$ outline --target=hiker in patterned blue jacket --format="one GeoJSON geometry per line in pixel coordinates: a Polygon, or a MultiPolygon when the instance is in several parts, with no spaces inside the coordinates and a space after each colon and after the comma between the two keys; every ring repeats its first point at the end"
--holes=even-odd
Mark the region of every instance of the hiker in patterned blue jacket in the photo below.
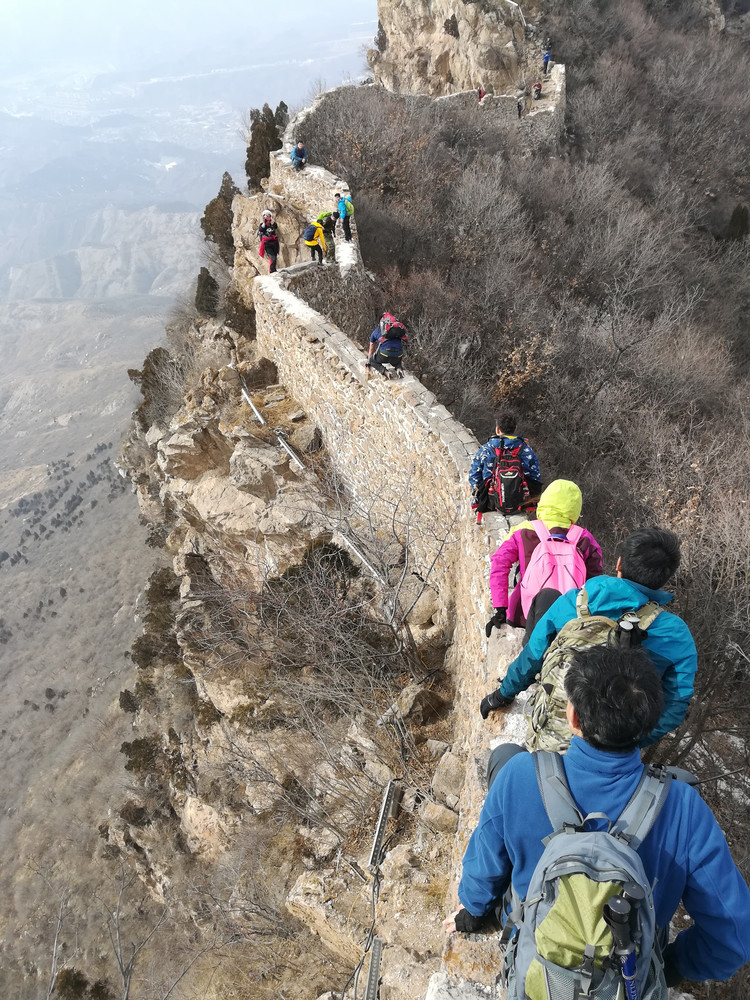
{"type": "Polygon", "coordinates": [[[495,434],[478,450],[471,464],[468,479],[474,495],[481,485],[491,477],[496,458],[495,449],[514,448],[523,445],[519,456],[531,497],[541,493],[542,486],[540,469],[538,459],[535,453],[525,440],[516,435],[517,420],[514,414],[508,412],[499,414],[496,420],[495,434]]]}
{"type": "MultiPolygon", "coordinates": [[[[657,928],[666,931],[681,900],[692,921],[664,951],[664,969],[668,985],[676,985],[683,978],[697,981],[729,979],[750,957],[750,892],[732,858],[725,838],[711,811],[694,787],[682,780],[672,780],[661,814],[637,850],[652,888],[657,928]]],[[[562,762],[571,794],[583,815],[591,814],[587,828],[606,830],[608,821],[597,817],[618,818],[635,789],[643,771],[637,744],[652,727],[661,709],[659,682],[642,649],[612,650],[596,648],[581,654],[567,672],[565,683],[573,740],[562,762]]],[[[462,907],[443,922],[447,932],[474,933],[487,923],[511,882],[519,898],[523,899],[552,827],[541,798],[532,754],[507,742],[493,750],[488,777],[489,790],[478,822],[464,855],[458,895],[462,907]]]]}
{"type": "MultiPolygon", "coordinates": [[[[616,620],[628,610],[634,610],[653,600],[662,606],[673,600],[674,595],[660,589],[678,569],[681,557],[679,537],[667,529],[650,528],[633,532],[626,536],[616,568],[616,577],[602,575],[587,581],[585,585],[591,615],[606,615],[616,620]]],[[[693,692],[697,661],[696,647],[687,625],[675,614],[663,610],[648,628],[643,645],[662,680],[664,703],[662,715],[652,733],[642,741],[642,746],[649,745],[680,725],[685,717],[693,692]]],[[[509,666],[500,687],[485,698],[480,709],[484,718],[492,711],[508,706],[516,695],[530,687],[539,671],[546,651],[564,625],[577,617],[576,606],[577,591],[573,589],[559,597],[537,624],[526,647],[509,666]]]]}
{"type": "Polygon", "coordinates": [[[408,337],[404,326],[392,314],[385,312],[381,318],[379,324],[372,333],[370,337],[368,357],[366,367],[373,368],[384,376],[389,377],[384,365],[392,367],[397,377],[403,377],[402,363],[408,337]]]}

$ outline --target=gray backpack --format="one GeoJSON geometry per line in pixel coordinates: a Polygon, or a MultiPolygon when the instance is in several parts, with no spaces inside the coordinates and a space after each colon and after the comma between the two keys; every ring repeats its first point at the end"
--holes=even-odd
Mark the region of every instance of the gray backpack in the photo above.
{"type": "Polygon", "coordinates": [[[605,906],[627,911],[621,900],[631,901],[630,917],[625,917],[626,934],[635,946],[635,982],[640,1000],[667,1000],[667,990],[656,932],[652,894],[637,849],[652,827],[667,796],[672,775],[662,769],[646,767],[637,788],[619,818],[613,822],[601,812],[582,817],[569,790],[561,756],[540,751],[533,756],[544,807],[555,831],[545,839],[545,849],[532,875],[526,897],[521,901],[513,891],[507,930],[518,930],[506,949],[501,977],[506,983],[508,1000],[578,1000],[579,996],[597,1000],[613,1000],[625,994],[621,964],[605,914],[605,906]],[[610,823],[607,831],[586,830],[588,819],[605,818],[610,823]]]}

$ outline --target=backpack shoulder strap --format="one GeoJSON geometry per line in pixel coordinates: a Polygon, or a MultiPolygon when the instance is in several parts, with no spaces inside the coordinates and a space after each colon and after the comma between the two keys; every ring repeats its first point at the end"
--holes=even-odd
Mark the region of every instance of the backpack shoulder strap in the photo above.
{"type": "Polygon", "coordinates": [[[576,597],[576,613],[578,618],[586,618],[591,617],[588,602],[588,595],[584,586],[578,593],[576,597]]]}
{"type": "Polygon", "coordinates": [[[539,750],[533,754],[538,784],[544,807],[553,828],[553,835],[567,826],[578,827],[583,825],[584,819],[577,806],[569,789],[561,757],[557,754],[539,750]]]}
{"type": "Polygon", "coordinates": [[[579,540],[583,537],[583,533],[584,529],[575,524],[571,524],[567,532],[567,539],[574,544],[577,544],[579,540]]]}
{"type": "Polygon", "coordinates": [[[637,616],[639,625],[642,629],[647,630],[653,623],[659,614],[665,609],[655,601],[651,601],[634,612],[637,616]]]}
{"type": "Polygon", "coordinates": [[[530,522],[530,526],[534,531],[540,540],[541,541],[547,541],[551,536],[551,534],[544,523],[538,519],[530,522]]]}
{"type": "Polygon", "coordinates": [[[611,829],[611,834],[627,843],[636,851],[653,826],[667,798],[673,775],[664,768],[647,765],[644,770],[638,785],[622,813],[611,829]]]}

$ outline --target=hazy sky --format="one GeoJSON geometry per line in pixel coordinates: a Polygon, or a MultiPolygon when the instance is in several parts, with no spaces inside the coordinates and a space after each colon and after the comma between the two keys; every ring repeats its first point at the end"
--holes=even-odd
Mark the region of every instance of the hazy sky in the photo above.
{"type": "Polygon", "coordinates": [[[376,23],[376,0],[277,0],[271,3],[264,0],[0,0],[0,36],[3,40],[2,76],[47,74],[51,71],[129,69],[149,64],[167,66],[195,59],[206,46],[237,58],[242,55],[253,61],[266,54],[297,56],[308,42],[342,38],[355,22],[362,22],[361,31],[373,36],[376,23]]]}

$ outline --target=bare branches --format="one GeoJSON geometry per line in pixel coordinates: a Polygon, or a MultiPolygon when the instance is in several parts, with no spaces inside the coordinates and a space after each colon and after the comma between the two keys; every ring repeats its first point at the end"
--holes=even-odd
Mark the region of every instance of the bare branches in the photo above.
{"type": "MultiPolygon", "coordinates": [[[[129,1000],[133,977],[140,954],[156,934],[167,919],[169,912],[168,907],[164,907],[153,922],[144,930],[138,929],[136,940],[125,941],[125,930],[128,925],[126,909],[133,888],[141,885],[137,875],[126,868],[125,864],[121,860],[115,885],[116,895],[113,903],[104,899],[100,900],[113,955],[120,976],[121,988],[121,1000],[129,1000]]],[[[132,931],[126,936],[131,937],[132,931]]]]}

